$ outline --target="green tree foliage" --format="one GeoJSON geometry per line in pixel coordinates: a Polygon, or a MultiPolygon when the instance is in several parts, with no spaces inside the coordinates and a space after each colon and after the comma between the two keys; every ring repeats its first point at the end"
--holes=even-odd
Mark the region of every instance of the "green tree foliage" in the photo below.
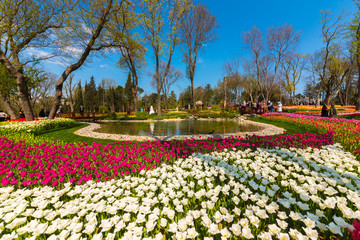
{"type": "Polygon", "coordinates": [[[92,76],[90,80],[90,82],[85,84],[84,99],[84,108],[88,111],[92,111],[90,112],[96,111],[98,104],[96,100],[97,91],[94,77],[92,76]]]}
{"type": "Polygon", "coordinates": [[[83,106],[84,108],[84,103],[83,90],[81,85],[81,81],[80,80],[76,89],[75,101],[75,105],[74,108],[76,112],[80,112],[80,106],[83,106]]]}
{"type": "Polygon", "coordinates": [[[189,86],[181,93],[180,94],[179,99],[179,103],[180,107],[185,107],[185,105],[187,105],[191,103],[192,103],[192,93],[191,86],[189,86]]]}
{"type": "Polygon", "coordinates": [[[152,50],[155,61],[155,71],[154,76],[158,98],[157,103],[157,114],[161,116],[161,93],[163,86],[164,79],[166,78],[170,69],[173,54],[177,45],[178,45],[180,38],[180,30],[185,10],[189,8],[192,4],[189,0],[178,0],[174,1],[160,0],[138,0],[139,8],[141,9],[142,27],[145,39],[151,48],[152,50]],[[165,62],[165,70],[163,74],[160,74],[160,66],[161,62],[165,62]]]}
{"type": "Polygon", "coordinates": [[[168,99],[168,108],[176,108],[178,104],[177,103],[177,99],[176,95],[174,91],[171,91],[170,95],[168,99]]]}
{"type": "Polygon", "coordinates": [[[53,36],[54,30],[64,27],[65,18],[72,9],[75,1],[69,0],[23,0],[19,1],[9,0],[0,1],[0,36],[1,40],[0,49],[0,63],[3,64],[12,76],[17,85],[17,92],[20,103],[24,111],[27,120],[33,120],[34,116],[31,104],[29,90],[25,77],[24,70],[29,63],[38,61],[48,57],[43,55],[39,56],[34,55],[30,58],[28,54],[24,54],[24,51],[36,47],[54,47],[55,41],[48,36],[53,36]]]}
{"type": "Polygon", "coordinates": [[[206,107],[207,106],[211,105],[213,100],[213,89],[212,89],[210,84],[207,84],[204,89],[204,92],[203,103],[206,107]]]}

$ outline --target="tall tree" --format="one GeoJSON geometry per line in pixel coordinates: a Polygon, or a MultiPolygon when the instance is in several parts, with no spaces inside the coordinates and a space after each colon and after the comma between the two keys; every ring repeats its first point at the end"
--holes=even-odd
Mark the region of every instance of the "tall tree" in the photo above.
{"type": "Polygon", "coordinates": [[[183,52],[183,60],[186,64],[186,76],[190,79],[192,92],[192,98],[193,104],[195,107],[194,88],[194,81],[196,66],[198,60],[198,56],[200,52],[204,47],[208,43],[213,41],[216,39],[215,30],[218,25],[215,18],[204,4],[199,4],[192,8],[186,9],[184,16],[183,23],[181,26],[181,41],[185,46],[183,52]]]}
{"type": "Polygon", "coordinates": [[[208,105],[212,104],[213,93],[213,89],[212,89],[210,84],[206,84],[205,88],[204,89],[204,93],[203,104],[206,106],[210,106],[208,105]]]}
{"type": "Polygon", "coordinates": [[[283,77],[284,81],[282,81],[282,84],[284,88],[288,93],[291,99],[293,104],[294,104],[296,92],[296,86],[300,81],[303,77],[304,72],[308,55],[304,55],[297,53],[291,53],[286,56],[286,57],[282,66],[283,77]]]}
{"type": "Polygon", "coordinates": [[[262,57],[264,54],[265,48],[262,33],[260,29],[255,26],[254,26],[252,30],[243,33],[242,36],[243,41],[246,46],[250,51],[250,58],[246,64],[246,68],[250,75],[256,76],[255,77],[256,83],[258,86],[262,95],[263,95],[263,99],[265,100],[264,92],[263,89],[264,87],[262,81],[262,75],[263,75],[261,70],[264,65],[263,63],[262,65],[262,57]]]}
{"type": "Polygon", "coordinates": [[[10,99],[11,95],[15,95],[16,93],[16,84],[13,79],[13,77],[5,67],[1,64],[0,65],[0,77],[1,81],[0,88],[0,98],[3,103],[5,109],[8,114],[10,115],[11,119],[15,119],[17,118],[13,107],[10,99]]]}
{"type": "Polygon", "coordinates": [[[141,69],[145,66],[145,54],[146,50],[139,39],[138,35],[135,32],[136,28],[140,25],[140,16],[135,11],[135,7],[133,3],[129,3],[126,10],[122,11],[121,14],[114,16],[116,19],[112,33],[114,38],[118,41],[121,46],[119,49],[121,56],[118,62],[118,66],[122,69],[131,72],[132,82],[132,93],[134,108],[134,112],[136,113],[138,109],[138,104],[137,100],[138,98],[139,82],[139,78],[141,69]]]}
{"type": "Polygon", "coordinates": [[[279,79],[280,75],[281,66],[286,55],[296,47],[298,40],[300,36],[299,32],[294,31],[292,26],[284,24],[283,26],[269,28],[266,39],[266,46],[261,31],[255,25],[252,30],[246,32],[242,35],[243,41],[251,52],[251,58],[247,64],[247,69],[250,69],[250,74],[256,76],[257,84],[264,100],[269,101],[276,83],[279,79]]]}
{"type": "Polygon", "coordinates": [[[275,28],[273,27],[269,28],[268,33],[267,39],[267,43],[269,54],[270,59],[273,65],[271,75],[269,79],[265,85],[265,95],[266,93],[265,99],[269,100],[271,91],[280,74],[281,68],[284,61],[296,47],[300,37],[300,33],[295,31],[291,25],[283,25],[275,28]]]}
{"type": "Polygon", "coordinates": [[[175,108],[177,105],[177,99],[176,95],[174,91],[171,91],[170,95],[168,99],[168,107],[171,108],[175,108]]]}
{"type": "Polygon", "coordinates": [[[71,74],[70,73],[68,81],[66,82],[64,86],[65,92],[65,96],[69,102],[70,106],[71,113],[73,113],[75,112],[75,108],[74,107],[76,103],[75,92],[76,94],[76,84],[73,80],[74,76],[75,75],[71,74]]]}
{"type": "Polygon", "coordinates": [[[337,94],[342,83],[339,81],[343,81],[349,69],[343,65],[347,65],[344,59],[339,59],[343,57],[341,57],[341,48],[337,41],[339,39],[343,36],[345,28],[342,14],[334,20],[333,19],[329,11],[323,11],[321,15],[322,17],[322,35],[325,46],[322,50],[319,56],[322,60],[317,66],[316,64],[314,69],[318,76],[320,86],[326,93],[324,103],[329,104],[332,98],[337,94]]]}
{"type": "Polygon", "coordinates": [[[179,33],[181,26],[184,11],[191,5],[189,0],[139,0],[139,5],[141,10],[142,22],[142,26],[145,39],[152,49],[155,62],[155,76],[158,99],[157,104],[157,114],[161,116],[161,93],[164,79],[161,78],[160,73],[160,64],[163,60],[166,64],[165,74],[161,77],[166,77],[170,69],[172,59],[175,49],[179,42],[179,33]]]}
{"type": "Polygon", "coordinates": [[[30,96],[29,89],[26,82],[24,69],[28,63],[44,59],[45,56],[29,58],[25,51],[35,49],[41,47],[48,47],[55,46],[52,37],[55,29],[63,28],[65,19],[73,8],[75,1],[69,0],[5,0],[0,2],[0,63],[3,64],[12,76],[17,85],[17,91],[21,105],[25,114],[26,120],[33,120],[34,115],[30,100],[30,96]]]}
{"type": "MultiPolygon", "coordinates": [[[[182,74],[180,70],[176,69],[174,66],[170,66],[169,70],[166,69],[167,67],[165,62],[161,62],[160,65],[159,74],[161,79],[163,79],[162,86],[162,92],[164,99],[164,107],[167,108],[168,101],[168,96],[170,92],[171,87],[180,79],[182,78],[182,74]]],[[[156,76],[153,76],[152,86],[156,84],[156,76]]]]}
{"type": "Polygon", "coordinates": [[[93,76],[90,78],[90,82],[85,84],[84,99],[84,106],[87,110],[92,112],[95,111],[96,108],[98,104],[97,104],[95,96],[96,96],[97,92],[95,81],[95,80],[93,76]]]}
{"type": "Polygon", "coordinates": [[[54,102],[50,113],[49,118],[54,118],[61,101],[63,85],[70,74],[80,68],[88,58],[91,52],[98,52],[110,48],[119,47],[119,44],[111,35],[113,20],[111,17],[123,11],[122,5],[128,2],[124,0],[104,0],[88,1],[84,0],[79,2],[73,12],[65,30],[61,32],[58,41],[63,45],[63,49],[73,56],[70,60],[72,63],[68,65],[61,75],[56,84],[54,102]],[[74,52],[78,52],[80,54],[74,54],[74,52]],[[69,48],[69,44],[73,45],[69,48]]]}
{"type": "Polygon", "coordinates": [[[192,95],[191,86],[188,86],[181,94],[180,92],[179,100],[179,104],[181,107],[185,107],[185,105],[187,105],[191,103],[192,103],[192,95]]]}
{"type": "Polygon", "coordinates": [[[229,90],[234,93],[234,99],[235,103],[239,103],[239,97],[242,87],[241,76],[239,72],[240,64],[240,63],[239,59],[235,59],[231,61],[227,61],[224,65],[224,69],[226,74],[228,78],[228,82],[227,82],[229,90]]]}
{"type": "Polygon", "coordinates": [[[81,80],[80,80],[77,85],[76,89],[75,90],[75,97],[74,110],[76,111],[80,111],[80,106],[84,106],[83,90],[81,84],[81,80]]]}
{"type": "Polygon", "coordinates": [[[357,86],[357,87],[356,110],[360,110],[360,59],[360,1],[358,0],[353,0],[355,4],[356,4],[358,9],[355,14],[354,18],[350,26],[350,35],[353,41],[352,42],[352,52],[354,53],[357,66],[358,75],[357,86]]]}

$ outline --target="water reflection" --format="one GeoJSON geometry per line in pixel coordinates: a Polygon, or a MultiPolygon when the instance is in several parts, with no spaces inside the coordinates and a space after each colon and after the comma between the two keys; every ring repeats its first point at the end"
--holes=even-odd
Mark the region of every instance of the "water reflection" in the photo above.
{"type": "Polygon", "coordinates": [[[243,124],[233,121],[221,121],[209,120],[205,121],[193,120],[185,120],[181,121],[166,121],[144,122],[126,122],[106,123],[100,124],[101,128],[96,131],[106,133],[111,133],[129,135],[152,136],[164,136],[187,135],[210,134],[221,134],[243,132],[248,132],[257,131],[261,129],[260,127],[255,125],[249,124],[243,124]]]}

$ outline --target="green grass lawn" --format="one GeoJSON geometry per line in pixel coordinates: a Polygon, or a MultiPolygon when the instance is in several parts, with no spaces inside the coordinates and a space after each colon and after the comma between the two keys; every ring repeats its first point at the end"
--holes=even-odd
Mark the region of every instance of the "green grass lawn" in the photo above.
{"type": "Polygon", "coordinates": [[[75,143],[79,142],[81,143],[85,142],[90,145],[94,142],[100,143],[104,145],[108,144],[109,143],[114,142],[114,140],[106,139],[101,139],[86,137],[81,136],[74,134],[75,131],[84,127],[88,125],[83,123],[79,123],[75,126],[70,128],[57,129],[52,131],[48,131],[39,135],[38,136],[51,139],[54,140],[62,141],[68,143],[75,143]]]}
{"type": "Polygon", "coordinates": [[[271,119],[263,117],[259,116],[261,117],[255,117],[246,119],[248,120],[256,122],[264,123],[273,125],[285,129],[287,134],[300,134],[308,132],[310,133],[314,133],[319,132],[319,129],[317,129],[313,127],[307,126],[302,125],[304,124],[298,124],[293,122],[285,121],[287,120],[275,119],[271,119]]]}

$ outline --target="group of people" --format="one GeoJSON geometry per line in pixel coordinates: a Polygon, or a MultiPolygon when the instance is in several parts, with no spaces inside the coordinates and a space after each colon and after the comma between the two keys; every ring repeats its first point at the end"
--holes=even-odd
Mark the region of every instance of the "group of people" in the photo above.
{"type": "MultiPolygon", "coordinates": [[[[243,111],[247,108],[260,113],[265,112],[265,108],[266,110],[267,108],[268,112],[274,112],[274,105],[272,101],[268,101],[267,104],[264,100],[264,102],[253,102],[253,103],[249,101],[249,102],[244,101],[241,107],[242,112],[243,111]]],[[[278,104],[278,111],[282,111],[282,105],[280,101],[278,104]]]]}
{"type": "Polygon", "coordinates": [[[326,105],[327,104],[323,104],[322,110],[321,112],[321,116],[323,117],[327,117],[331,116],[330,117],[334,115],[337,115],[337,111],[333,103],[331,103],[331,106],[329,110],[326,105]]]}

